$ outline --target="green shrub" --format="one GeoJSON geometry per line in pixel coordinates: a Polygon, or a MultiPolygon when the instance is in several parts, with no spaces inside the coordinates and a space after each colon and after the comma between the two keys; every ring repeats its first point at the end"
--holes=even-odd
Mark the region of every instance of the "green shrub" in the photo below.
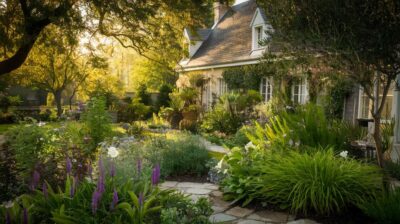
{"type": "Polygon", "coordinates": [[[309,104],[298,108],[293,112],[283,112],[273,117],[263,126],[256,122],[254,129],[250,129],[247,133],[248,138],[255,144],[265,148],[279,148],[281,149],[294,148],[307,150],[307,148],[323,147],[324,148],[332,147],[337,150],[349,150],[351,141],[360,139],[365,132],[361,128],[342,121],[328,120],[325,115],[322,108],[314,104],[309,104]]]}
{"type": "Polygon", "coordinates": [[[398,162],[386,161],[385,166],[384,168],[387,173],[392,177],[398,179],[396,180],[400,180],[400,162],[398,162]]]}
{"type": "Polygon", "coordinates": [[[364,212],[366,214],[381,224],[393,224],[400,223],[400,189],[390,192],[375,200],[366,203],[360,206],[364,212]]]}
{"type": "Polygon", "coordinates": [[[178,223],[183,224],[207,224],[211,223],[209,220],[209,216],[212,214],[213,210],[211,209],[211,205],[209,201],[205,198],[201,198],[194,203],[191,203],[189,198],[178,195],[171,194],[171,197],[165,205],[167,208],[162,210],[161,215],[161,224],[174,224],[178,223]]]}
{"type": "Polygon", "coordinates": [[[369,200],[382,190],[382,175],[377,167],[370,165],[363,164],[354,160],[341,158],[334,155],[333,150],[321,150],[315,149],[316,152],[311,154],[303,154],[293,151],[289,151],[282,153],[276,153],[270,152],[264,153],[258,152],[259,150],[253,148],[253,153],[245,154],[244,158],[239,157],[244,154],[236,153],[228,156],[227,161],[229,168],[228,170],[230,177],[224,181],[225,190],[229,197],[239,199],[248,202],[254,199],[270,204],[274,204],[282,208],[287,208],[296,213],[315,213],[321,215],[328,215],[343,212],[347,208],[369,200]]]}
{"type": "Polygon", "coordinates": [[[232,92],[221,96],[218,102],[213,109],[205,114],[201,128],[205,132],[212,132],[216,131],[221,132],[227,134],[232,134],[236,133],[238,129],[242,126],[245,121],[250,119],[253,115],[252,111],[253,111],[252,107],[261,101],[261,97],[259,93],[253,90],[250,90],[245,93],[238,93],[232,92]]]}
{"type": "Polygon", "coordinates": [[[106,102],[104,98],[98,97],[94,97],[89,101],[87,109],[83,115],[84,124],[88,131],[88,133],[92,141],[93,145],[93,151],[97,147],[98,143],[102,142],[105,138],[109,136],[112,131],[111,124],[111,119],[109,114],[106,108],[106,102]]]}
{"type": "Polygon", "coordinates": [[[200,176],[206,174],[208,171],[207,163],[210,159],[210,155],[198,136],[185,133],[179,133],[168,136],[148,136],[144,139],[138,140],[127,139],[128,141],[124,140],[124,138],[115,138],[110,142],[101,146],[101,152],[103,153],[103,157],[108,157],[107,153],[110,147],[115,147],[118,152],[118,156],[109,160],[105,160],[106,166],[110,166],[109,162],[113,161],[120,175],[126,178],[130,178],[137,170],[137,162],[141,160],[143,175],[147,175],[152,170],[148,168],[159,164],[161,168],[161,176],[164,178],[173,176],[186,175],[200,176]]]}
{"type": "Polygon", "coordinates": [[[170,141],[166,150],[162,154],[163,159],[161,163],[161,167],[165,176],[190,174],[195,175],[202,175],[206,174],[208,170],[206,166],[207,161],[210,159],[208,152],[205,147],[200,141],[198,136],[187,135],[183,137],[176,140],[170,141]]]}
{"type": "Polygon", "coordinates": [[[264,194],[283,205],[288,206],[292,211],[307,213],[311,211],[324,215],[343,211],[346,207],[357,204],[374,197],[376,193],[382,189],[382,176],[378,168],[374,166],[365,165],[353,160],[335,157],[332,150],[324,152],[320,151],[312,155],[308,154],[291,153],[287,156],[276,154],[272,154],[272,161],[277,161],[267,165],[262,165],[258,168],[263,172],[262,177],[264,186],[260,193],[262,196],[264,194]]]}

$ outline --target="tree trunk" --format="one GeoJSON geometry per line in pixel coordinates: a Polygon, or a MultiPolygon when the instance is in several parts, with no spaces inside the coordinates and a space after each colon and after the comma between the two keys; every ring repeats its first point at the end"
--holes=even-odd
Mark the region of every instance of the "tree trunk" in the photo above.
{"type": "Polygon", "coordinates": [[[384,167],[383,150],[381,135],[381,127],[380,129],[381,122],[381,118],[379,115],[375,115],[373,116],[374,122],[374,132],[373,137],[375,142],[376,148],[376,153],[377,157],[378,165],[383,168],[384,167]]]}
{"type": "Polygon", "coordinates": [[[62,105],[61,101],[62,97],[62,90],[56,90],[53,94],[54,96],[57,109],[57,116],[59,117],[61,116],[63,111],[62,110],[62,105]]]}
{"type": "Polygon", "coordinates": [[[22,43],[17,50],[14,55],[9,58],[0,61],[0,76],[11,72],[17,69],[24,63],[28,56],[37,39],[44,28],[51,23],[50,19],[47,18],[42,20],[34,22],[32,25],[27,28],[26,28],[22,43]]]}

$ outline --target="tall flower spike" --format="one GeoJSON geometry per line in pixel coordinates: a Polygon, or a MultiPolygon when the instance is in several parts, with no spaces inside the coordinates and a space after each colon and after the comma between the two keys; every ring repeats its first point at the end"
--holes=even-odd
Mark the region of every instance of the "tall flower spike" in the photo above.
{"type": "Polygon", "coordinates": [[[152,178],[151,176],[152,184],[153,186],[157,185],[159,183],[160,175],[160,166],[157,164],[153,170],[152,173],[152,178]]]}
{"type": "Polygon", "coordinates": [[[28,224],[29,220],[28,219],[28,212],[27,208],[24,208],[23,211],[23,224],[28,224]]]}
{"type": "Polygon", "coordinates": [[[11,224],[11,218],[9,210],[7,210],[5,219],[5,223],[7,224],[11,224]]]}
{"type": "Polygon", "coordinates": [[[92,209],[92,213],[95,214],[98,208],[98,204],[100,200],[101,194],[101,193],[96,190],[93,192],[91,205],[92,209]]]}
{"type": "Polygon", "coordinates": [[[35,170],[33,173],[33,175],[31,185],[30,187],[32,191],[35,190],[40,180],[40,174],[39,172],[35,170]]]}
{"type": "Polygon", "coordinates": [[[43,194],[46,199],[48,198],[48,191],[47,184],[45,183],[43,183],[42,188],[43,194]]]}
{"type": "Polygon", "coordinates": [[[72,169],[72,163],[69,157],[67,157],[66,160],[66,171],[68,175],[71,173],[72,169]]]}
{"type": "Polygon", "coordinates": [[[119,200],[118,195],[118,194],[115,188],[114,188],[112,201],[111,208],[112,209],[114,209],[116,205],[117,205],[119,200]]]}
{"type": "Polygon", "coordinates": [[[110,172],[110,176],[113,178],[115,176],[116,170],[114,162],[112,162],[111,165],[110,172]]]}
{"type": "Polygon", "coordinates": [[[143,206],[144,198],[143,192],[139,193],[139,199],[138,197],[139,205],[141,208],[143,206]]]}

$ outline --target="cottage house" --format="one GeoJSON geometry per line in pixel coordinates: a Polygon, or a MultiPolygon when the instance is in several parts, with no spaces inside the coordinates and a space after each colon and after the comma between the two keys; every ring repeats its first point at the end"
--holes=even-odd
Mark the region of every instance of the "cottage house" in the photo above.
{"type": "MultiPolygon", "coordinates": [[[[260,41],[268,37],[267,31],[273,29],[268,23],[268,16],[257,5],[255,0],[241,1],[231,6],[216,2],[214,5],[214,25],[209,29],[201,29],[196,32],[192,32],[188,30],[184,30],[185,36],[189,44],[189,57],[180,62],[179,67],[180,77],[177,82],[178,87],[188,74],[195,72],[202,75],[206,81],[202,83],[202,90],[201,103],[203,107],[208,108],[212,105],[214,99],[229,91],[223,77],[223,73],[226,69],[246,65],[258,64],[264,53],[269,50],[268,46],[259,45],[260,41]]],[[[353,90],[346,99],[343,108],[343,118],[355,123],[360,119],[370,119],[371,102],[359,86],[355,86],[353,90]]],[[[291,83],[291,100],[298,104],[305,104],[309,99],[309,83],[305,75],[304,77],[295,82],[291,83]]],[[[395,116],[395,108],[400,107],[400,105],[396,106],[395,93],[395,84],[390,90],[383,113],[383,120],[389,120],[395,116]]],[[[266,77],[261,79],[259,90],[263,98],[266,102],[274,98],[274,79],[266,77]]]]}

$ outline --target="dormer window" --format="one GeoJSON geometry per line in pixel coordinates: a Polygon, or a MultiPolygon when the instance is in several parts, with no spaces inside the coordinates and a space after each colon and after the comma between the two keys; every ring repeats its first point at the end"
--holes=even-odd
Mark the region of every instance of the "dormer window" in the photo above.
{"type": "Polygon", "coordinates": [[[255,27],[255,48],[258,49],[262,47],[262,45],[260,44],[263,39],[263,26],[257,26],[259,27],[255,27]]]}

